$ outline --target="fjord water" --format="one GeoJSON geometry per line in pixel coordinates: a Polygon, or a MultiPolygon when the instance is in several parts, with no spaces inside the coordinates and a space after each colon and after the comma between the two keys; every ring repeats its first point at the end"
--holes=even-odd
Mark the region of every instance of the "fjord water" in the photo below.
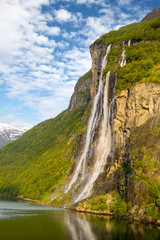
{"type": "Polygon", "coordinates": [[[88,214],[77,213],[70,211],[51,207],[39,206],[28,203],[4,200],[0,200],[0,239],[5,240],[106,240],[127,239],[156,240],[160,239],[160,231],[157,227],[148,225],[144,226],[140,224],[136,223],[130,223],[126,221],[114,219],[104,216],[100,216],[88,214]]]}

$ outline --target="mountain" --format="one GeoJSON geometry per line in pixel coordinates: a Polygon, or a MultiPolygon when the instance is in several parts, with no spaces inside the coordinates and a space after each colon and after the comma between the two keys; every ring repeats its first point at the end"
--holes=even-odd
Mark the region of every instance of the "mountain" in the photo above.
{"type": "Polygon", "coordinates": [[[0,147],[4,146],[6,144],[19,138],[26,130],[24,129],[16,128],[9,125],[8,124],[0,123],[0,147]]]}
{"type": "Polygon", "coordinates": [[[19,196],[38,200],[56,205],[71,206],[80,211],[87,211],[124,216],[137,221],[156,222],[160,217],[160,116],[160,16],[151,20],[134,23],[103,35],[90,46],[92,61],[92,69],[78,80],[68,108],[54,119],[50,119],[39,124],[28,131],[19,139],[0,149],[0,193],[4,195],[19,196]]]}
{"type": "Polygon", "coordinates": [[[159,16],[160,16],[160,7],[158,7],[154,9],[145,16],[142,20],[143,21],[153,20],[155,18],[159,16]]]}

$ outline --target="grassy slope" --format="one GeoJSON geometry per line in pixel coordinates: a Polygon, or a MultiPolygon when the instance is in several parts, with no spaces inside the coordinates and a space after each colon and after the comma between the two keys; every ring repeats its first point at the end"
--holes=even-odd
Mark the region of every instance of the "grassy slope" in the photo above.
{"type": "Polygon", "coordinates": [[[6,193],[15,196],[20,195],[34,199],[40,199],[44,193],[62,182],[67,173],[70,169],[73,162],[71,159],[77,144],[77,139],[72,137],[75,135],[80,133],[81,129],[86,128],[82,121],[82,117],[86,108],[86,106],[79,108],[72,112],[65,111],[60,114],[56,118],[45,121],[36,126],[27,132],[20,138],[16,141],[9,144],[0,149],[0,193],[6,193]]]}

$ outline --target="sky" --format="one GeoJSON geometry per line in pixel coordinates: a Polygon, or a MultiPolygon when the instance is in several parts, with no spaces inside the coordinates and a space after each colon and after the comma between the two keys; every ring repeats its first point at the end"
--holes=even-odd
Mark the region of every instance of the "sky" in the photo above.
{"type": "Polygon", "coordinates": [[[89,46],[99,37],[103,34],[112,30],[116,30],[120,27],[140,20],[149,12],[156,7],[160,6],[159,0],[61,0],[0,0],[0,122],[6,123],[16,127],[30,128],[38,123],[47,119],[52,118],[68,107],[70,98],[74,90],[74,87],[79,77],[91,69],[91,59],[89,50],[89,46]]]}

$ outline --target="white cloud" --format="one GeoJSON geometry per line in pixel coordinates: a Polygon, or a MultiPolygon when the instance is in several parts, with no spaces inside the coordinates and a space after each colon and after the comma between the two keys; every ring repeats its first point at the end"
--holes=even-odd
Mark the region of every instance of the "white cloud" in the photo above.
{"type": "Polygon", "coordinates": [[[56,20],[60,22],[66,22],[70,20],[71,20],[72,16],[72,14],[68,11],[65,9],[58,9],[60,10],[55,10],[54,12],[56,20]]]}
{"type": "Polygon", "coordinates": [[[117,0],[118,5],[128,5],[132,3],[134,1],[132,0],[117,0]]]}
{"type": "Polygon", "coordinates": [[[21,120],[18,118],[19,117],[12,114],[10,114],[5,116],[4,117],[0,117],[0,122],[6,123],[14,127],[29,129],[33,127],[35,125],[21,120]]]}
{"type": "Polygon", "coordinates": [[[93,4],[105,7],[106,5],[106,1],[104,0],[76,0],[76,3],[79,4],[85,4],[89,6],[89,5],[93,4]]]}

